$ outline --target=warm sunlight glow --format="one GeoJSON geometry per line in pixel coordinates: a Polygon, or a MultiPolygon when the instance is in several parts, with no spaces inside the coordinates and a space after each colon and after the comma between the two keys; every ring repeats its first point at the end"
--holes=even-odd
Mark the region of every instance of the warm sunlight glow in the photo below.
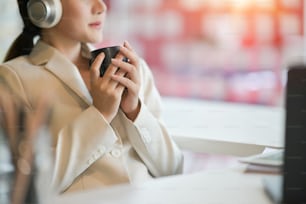
{"type": "Polygon", "coordinates": [[[246,8],[251,5],[252,5],[253,1],[254,0],[228,0],[230,4],[231,5],[235,8],[241,9],[246,8]]]}
{"type": "Polygon", "coordinates": [[[260,8],[275,8],[276,5],[274,4],[276,4],[274,0],[255,0],[256,6],[258,6],[260,8]]]}
{"type": "Polygon", "coordinates": [[[210,1],[208,0],[180,0],[180,4],[185,8],[188,10],[194,10],[198,8],[200,7],[198,6],[201,6],[206,3],[210,1]]]}

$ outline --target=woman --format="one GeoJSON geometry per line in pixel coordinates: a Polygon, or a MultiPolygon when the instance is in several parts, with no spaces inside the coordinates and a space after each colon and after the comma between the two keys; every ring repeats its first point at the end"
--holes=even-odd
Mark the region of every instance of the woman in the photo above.
{"type": "Polygon", "coordinates": [[[0,66],[0,80],[28,110],[33,110],[41,96],[52,92],[52,114],[48,124],[53,138],[52,147],[54,154],[54,165],[52,185],[59,192],[68,192],[129,182],[134,183],[157,177],[182,173],[183,158],[181,152],[168,134],[160,119],[160,97],[154,84],[152,75],[148,67],[143,60],[139,58],[128,42],[124,42],[119,53],[108,68],[103,77],[99,77],[99,68],[104,58],[104,54],[99,55],[89,68],[90,50],[88,44],[101,42],[101,35],[107,9],[103,0],[18,0],[19,9],[24,23],[24,30],[11,47],[6,58],[6,62],[0,66]],[[38,39],[33,48],[33,41],[38,35],[38,39]],[[128,58],[127,62],[121,59],[128,58]]]}

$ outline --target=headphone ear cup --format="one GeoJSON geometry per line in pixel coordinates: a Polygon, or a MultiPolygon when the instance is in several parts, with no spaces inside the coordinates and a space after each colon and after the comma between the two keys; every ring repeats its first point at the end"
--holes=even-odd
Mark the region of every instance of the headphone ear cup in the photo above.
{"type": "Polygon", "coordinates": [[[62,6],[60,0],[30,0],[27,5],[27,7],[28,15],[32,23],[38,27],[43,28],[50,28],[54,26],[60,21],[62,14],[62,6]]]}

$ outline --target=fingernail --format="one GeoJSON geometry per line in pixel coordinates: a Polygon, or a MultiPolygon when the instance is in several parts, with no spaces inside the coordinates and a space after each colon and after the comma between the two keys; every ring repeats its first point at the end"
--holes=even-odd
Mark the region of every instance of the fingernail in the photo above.
{"type": "Polygon", "coordinates": [[[101,57],[105,57],[105,56],[104,52],[102,52],[98,55],[101,57]]]}

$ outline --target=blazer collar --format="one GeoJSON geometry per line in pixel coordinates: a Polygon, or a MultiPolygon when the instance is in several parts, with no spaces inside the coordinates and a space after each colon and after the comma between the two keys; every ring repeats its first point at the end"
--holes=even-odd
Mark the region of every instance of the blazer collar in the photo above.
{"type": "MultiPolygon", "coordinates": [[[[62,54],[58,50],[42,41],[38,41],[34,47],[29,57],[31,61],[34,65],[42,66],[56,76],[80,97],[89,105],[92,104],[92,98],[83,80],[77,67],[72,63],[62,54]]],[[[89,45],[82,44],[82,55],[88,58],[90,57],[90,49],[89,45]]]]}

